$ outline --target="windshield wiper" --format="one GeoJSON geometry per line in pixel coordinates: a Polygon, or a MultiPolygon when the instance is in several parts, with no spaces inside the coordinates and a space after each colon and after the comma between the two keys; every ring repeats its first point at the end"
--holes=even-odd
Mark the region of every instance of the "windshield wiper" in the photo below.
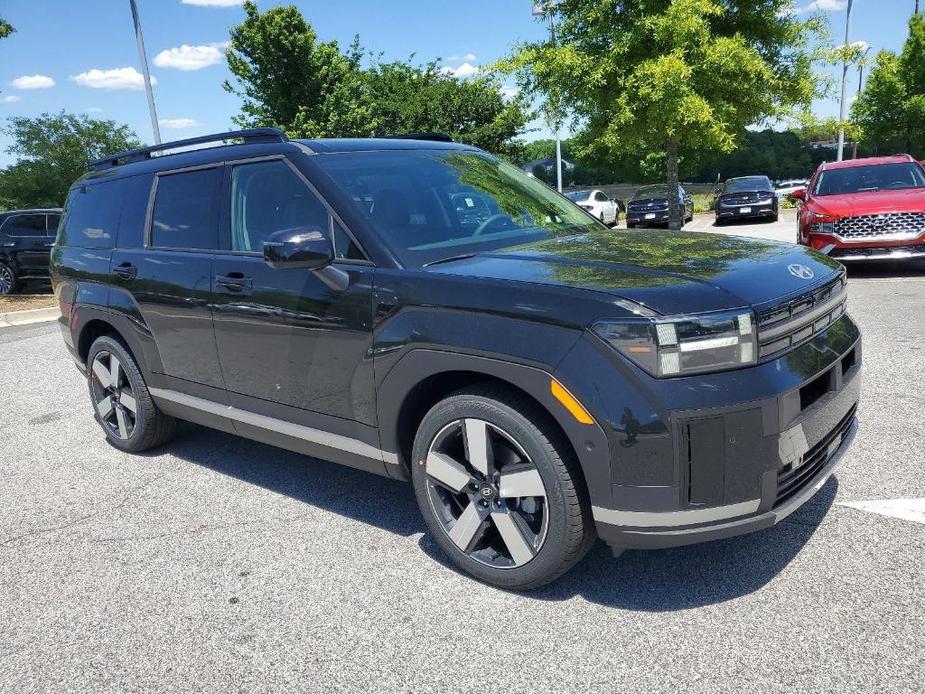
{"type": "Polygon", "coordinates": [[[432,261],[423,264],[422,267],[427,267],[438,264],[460,260],[468,259],[473,257],[477,254],[473,252],[474,253],[461,254],[444,258],[439,259],[432,261]]]}

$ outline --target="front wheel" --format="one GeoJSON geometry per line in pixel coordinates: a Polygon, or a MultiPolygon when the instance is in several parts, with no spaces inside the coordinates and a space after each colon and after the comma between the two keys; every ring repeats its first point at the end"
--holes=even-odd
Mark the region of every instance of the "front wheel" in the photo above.
{"type": "Polygon", "coordinates": [[[162,445],[175,436],[176,420],[160,411],[154,403],[135,360],[121,342],[110,336],[102,336],[91,345],[87,359],[89,391],[96,419],[111,444],[123,451],[137,453],[162,445]]]}
{"type": "Polygon", "coordinates": [[[4,263],[0,263],[0,296],[14,294],[17,288],[17,278],[14,270],[8,265],[4,263]]]}
{"type": "Polygon", "coordinates": [[[436,404],[425,416],[416,435],[413,450],[413,481],[418,505],[437,544],[458,567],[482,581],[504,589],[527,590],[541,586],[561,576],[583,557],[595,538],[588,499],[577,461],[547,414],[525,398],[494,387],[483,387],[460,392],[436,404]]]}

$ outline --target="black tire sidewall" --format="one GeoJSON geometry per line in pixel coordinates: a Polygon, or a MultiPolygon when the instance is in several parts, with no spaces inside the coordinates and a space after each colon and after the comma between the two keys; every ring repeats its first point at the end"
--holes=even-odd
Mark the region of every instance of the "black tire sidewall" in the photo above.
{"type": "Polygon", "coordinates": [[[455,395],[437,404],[424,418],[414,441],[412,463],[412,479],[417,501],[432,536],[444,552],[459,568],[481,580],[501,588],[518,589],[542,584],[558,575],[566,554],[569,516],[561,480],[553,457],[559,454],[544,441],[545,437],[537,425],[504,403],[477,395],[455,395]],[[439,431],[452,422],[465,418],[482,419],[500,427],[517,441],[535,464],[546,488],[548,522],[546,538],[537,555],[525,565],[510,569],[499,569],[482,564],[459,550],[449,537],[434,513],[426,484],[426,472],[421,462],[425,459],[430,443],[439,431]]]}
{"type": "Polygon", "coordinates": [[[15,294],[19,285],[18,276],[13,266],[6,262],[0,261],[0,267],[4,268],[9,272],[12,279],[10,288],[8,292],[0,292],[0,296],[11,295],[15,294]]]}
{"type": "Polygon", "coordinates": [[[103,430],[108,440],[114,447],[127,452],[135,452],[145,449],[141,443],[145,441],[147,429],[153,425],[153,419],[158,415],[151,404],[150,396],[139,369],[134,359],[122,343],[110,336],[103,336],[94,341],[88,353],[87,362],[87,384],[95,419],[103,430]],[[116,356],[134,392],[136,404],[135,426],[130,437],[124,440],[113,436],[99,415],[96,406],[92,383],[92,364],[99,353],[104,351],[116,356]]]}

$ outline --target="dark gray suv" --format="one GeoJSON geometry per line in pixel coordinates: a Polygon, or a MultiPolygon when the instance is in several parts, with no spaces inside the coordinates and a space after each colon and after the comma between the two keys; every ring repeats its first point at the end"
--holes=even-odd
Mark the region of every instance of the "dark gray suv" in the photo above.
{"type": "Polygon", "coordinates": [[[421,512],[437,543],[459,567],[486,582],[510,589],[528,589],[552,580],[576,564],[597,536],[619,550],[693,543],[769,527],[797,509],[827,480],[854,433],[862,348],[859,331],[845,311],[847,295],[844,267],[800,246],[701,233],[612,231],[553,190],[483,151],[441,139],[288,140],[278,131],[256,129],[122,153],[101,161],[71,189],[51,265],[65,343],[87,379],[92,411],[111,445],[131,453],[167,443],[182,419],[412,483],[421,512]],[[158,150],[237,138],[235,144],[157,156],[158,150]]]}
{"type": "Polygon", "coordinates": [[[23,281],[33,280],[47,281],[49,277],[49,255],[56,236],[61,212],[61,209],[29,209],[0,212],[0,295],[15,293],[23,281]]]}

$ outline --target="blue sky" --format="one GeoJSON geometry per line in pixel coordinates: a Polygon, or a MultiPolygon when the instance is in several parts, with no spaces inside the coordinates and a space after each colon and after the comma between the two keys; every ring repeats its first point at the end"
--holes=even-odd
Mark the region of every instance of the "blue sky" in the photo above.
{"type": "MultiPolygon", "coordinates": [[[[0,119],[13,115],[31,116],[63,109],[127,123],[145,141],[153,140],[146,102],[136,71],[140,71],[128,0],[0,0],[0,15],[15,26],[18,32],[0,42],[0,119]]],[[[531,16],[529,0],[468,0],[462,4],[419,0],[304,0],[295,2],[323,40],[336,39],[344,46],[358,33],[365,48],[384,53],[385,59],[402,59],[413,53],[421,62],[436,58],[452,69],[489,63],[506,54],[515,42],[539,38],[547,28],[531,16]]],[[[154,91],[164,140],[229,129],[239,102],[220,87],[228,73],[222,58],[222,45],[228,38],[228,28],[244,15],[236,0],[137,0],[156,84],[154,91]]],[[[907,33],[906,22],[915,0],[854,0],[852,40],[865,40],[875,49],[899,49],[907,33]]],[[[843,36],[846,0],[797,0],[799,10],[824,12],[830,19],[834,36],[843,36]]],[[[836,115],[838,104],[830,100],[815,104],[818,115],[836,115]]],[[[9,155],[0,152],[0,167],[12,162],[9,155]]],[[[280,3],[264,0],[258,4],[264,9],[280,3]]],[[[0,151],[7,146],[9,139],[0,134],[0,151]]],[[[531,138],[549,134],[540,129],[531,138]]]]}

